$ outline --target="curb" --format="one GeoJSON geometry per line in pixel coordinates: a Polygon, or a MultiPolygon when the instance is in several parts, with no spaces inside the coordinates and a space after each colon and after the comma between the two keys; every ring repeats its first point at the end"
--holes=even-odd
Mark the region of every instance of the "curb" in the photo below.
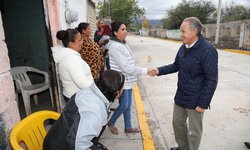
{"type": "Polygon", "coordinates": [[[250,51],[246,51],[235,49],[223,49],[223,51],[236,53],[243,54],[250,55],[250,51]]]}
{"type": "Polygon", "coordinates": [[[154,142],[152,137],[150,129],[148,125],[148,122],[144,109],[140,94],[139,89],[137,83],[136,83],[133,89],[135,103],[137,111],[138,118],[142,136],[143,150],[155,150],[154,142]]]}

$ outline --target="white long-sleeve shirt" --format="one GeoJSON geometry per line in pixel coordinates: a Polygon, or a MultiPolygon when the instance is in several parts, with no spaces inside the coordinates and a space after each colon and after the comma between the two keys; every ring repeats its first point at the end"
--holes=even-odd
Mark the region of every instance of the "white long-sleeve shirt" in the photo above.
{"type": "Polygon", "coordinates": [[[111,69],[116,70],[122,72],[125,76],[124,90],[125,89],[132,89],[134,85],[137,80],[136,76],[140,75],[144,75],[147,74],[147,68],[144,68],[135,66],[134,56],[133,56],[132,52],[127,43],[123,43],[119,41],[116,41],[111,39],[108,44],[109,53],[110,65],[111,69]]]}
{"type": "Polygon", "coordinates": [[[81,89],[88,87],[94,82],[90,69],[90,68],[86,62],[82,59],[79,53],[69,48],[61,47],[62,46],[58,46],[56,47],[52,47],[53,57],[58,67],[59,75],[59,77],[62,83],[63,89],[63,93],[66,97],[70,98],[70,97],[81,89]]]}

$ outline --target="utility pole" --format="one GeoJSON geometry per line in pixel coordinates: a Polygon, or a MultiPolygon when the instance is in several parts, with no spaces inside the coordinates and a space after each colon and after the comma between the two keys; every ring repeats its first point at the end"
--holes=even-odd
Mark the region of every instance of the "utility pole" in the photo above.
{"type": "Polygon", "coordinates": [[[218,10],[216,11],[218,11],[217,16],[216,31],[215,40],[215,44],[218,44],[219,38],[219,33],[220,25],[221,11],[221,6],[222,0],[219,0],[218,10]]]}
{"type": "Polygon", "coordinates": [[[110,15],[110,0],[108,2],[108,12],[109,20],[111,18],[110,15]]]}

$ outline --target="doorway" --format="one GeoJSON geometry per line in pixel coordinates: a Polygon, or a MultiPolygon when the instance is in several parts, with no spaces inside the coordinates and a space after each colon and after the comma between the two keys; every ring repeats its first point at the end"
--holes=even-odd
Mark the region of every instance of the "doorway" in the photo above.
{"type": "MultiPolygon", "coordinates": [[[[16,0],[0,0],[2,18],[5,35],[5,41],[7,45],[9,58],[10,58],[10,67],[23,66],[30,66],[47,72],[51,78],[52,73],[51,68],[51,64],[52,60],[51,56],[51,52],[49,43],[51,43],[51,36],[45,22],[45,17],[43,0],[24,0],[20,1],[16,0]]],[[[32,112],[46,108],[50,109],[51,106],[49,96],[49,90],[37,96],[39,104],[36,106],[34,106],[34,102],[35,101],[31,100],[32,108],[32,112]]],[[[20,112],[22,118],[24,117],[22,114],[24,111],[22,102],[20,102],[21,96],[19,96],[20,112]]],[[[34,82],[39,82],[42,78],[33,78],[34,82]]]]}

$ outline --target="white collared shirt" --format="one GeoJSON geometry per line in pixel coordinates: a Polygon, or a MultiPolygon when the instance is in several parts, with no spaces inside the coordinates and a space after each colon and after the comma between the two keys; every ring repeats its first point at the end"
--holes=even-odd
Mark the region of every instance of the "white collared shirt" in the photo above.
{"type": "Polygon", "coordinates": [[[193,47],[198,40],[198,38],[195,42],[190,45],[186,44],[185,45],[186,48],[190,48],[193,47]]]}

